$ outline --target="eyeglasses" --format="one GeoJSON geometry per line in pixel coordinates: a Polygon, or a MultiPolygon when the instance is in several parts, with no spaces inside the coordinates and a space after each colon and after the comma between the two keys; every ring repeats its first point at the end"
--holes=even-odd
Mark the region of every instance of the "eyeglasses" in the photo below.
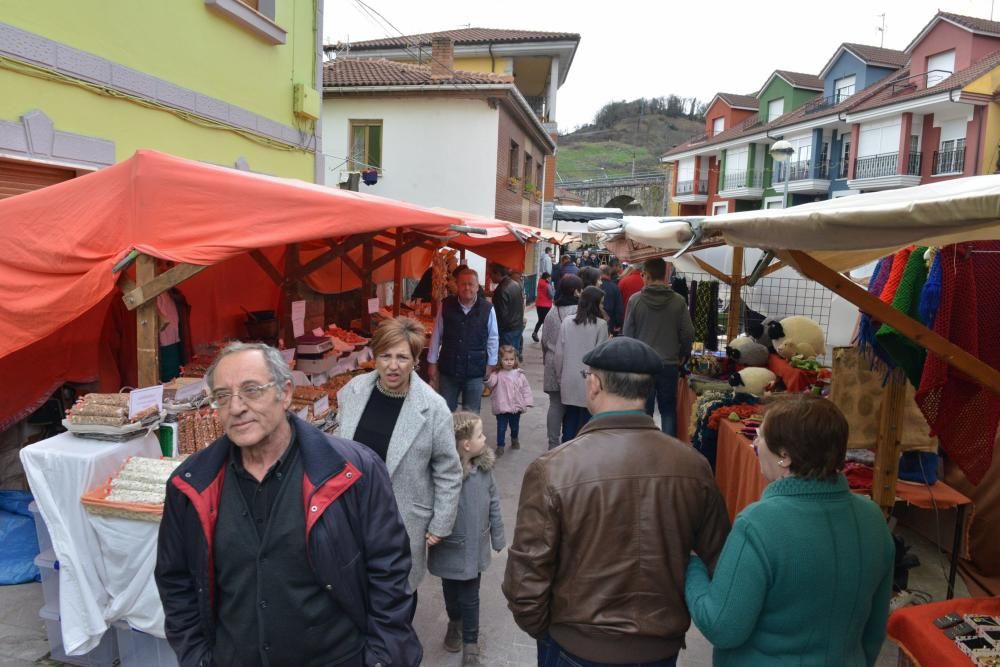
{"type": "Polygon", "coordinates": [[[266,391],[271,387],[276,386],[276,382],[272,382],[261,385],[245,385],[235,392],[222,391],[211,394],[211,406],[216,409],[228,407],[233,397],[237,396],[245,402],[255,402],[261,399],[266,391]]]}
{"type": "Polygon", "coordinates": [[[587,378],[593,374],[593,371],[588,369],[581,369],[580,372],[581,376],[586,380],[587,378]]]}

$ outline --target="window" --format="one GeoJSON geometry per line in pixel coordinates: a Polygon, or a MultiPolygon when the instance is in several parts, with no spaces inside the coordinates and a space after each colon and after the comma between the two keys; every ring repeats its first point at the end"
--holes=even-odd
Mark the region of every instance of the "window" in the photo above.
{"type": "Polygon", "coordinates": [[[768,103],[768,112],[767,121],[769,122],[780,116],[784,113],[784,98],[779,98],[768,103]]]}
{"type": "Polygon", "coordinates": [[[678,170],[678,182],[693,181],[694,177],[695,163],[695,158],[687,158],[679,161],[678,170]]]}
{"type": "Polygon", "coordinates": [[[713,120],[712,131],[713,136],[720,134],[724,131],[724,117],[720,117],[713,120]]]}
{"type": "Polygon", "coordinates": [[[900,118],[889,121],[862,125],[859,134],[859,145],[857,153],[858,157],[865,157],[883,154],[898,153],[900,137],[900,118]]]}
{"type": "Polygon", "coordinates": [[[536,187],[540,192],[544,186],[544,182],[543,163],[539,162],[536,167],[536,174],[535,183],[536,187]]]}
{"type": "Polygon", "coordinates": [[[727,202],[720,203],[714,203],[712,206],[712,215],[719,215],[728,213],[729,203],[727,202]]]}
{"type": "Polygon", "coordinates": [[[856,76],[853,74],[834,80],[834,104],[839,103],[853,95],[855,91],[856,76]]]}
{"type": "Polygon", "coordinates": [[[274,45],[287,43],[287,31],[275,23],[276,15],[276,0],[204,0],[205,7],[231,22],[256,35],[264,41],[274,45]]]}
{"type": "Polygon", "coordinates": [[[524,158],[523,175],[523,181],[526,191],[532,188],[528,186],[533,186],[532,180],[533,172],[533,160],[531,155],[525,154],[524,158]]]}
{"type": "Polygon", "coordinates": [[[851,157],[851,140],[849,135],[843,139],[841,156],[839,178],[846,178],[848,173],[849,165],[851,157]]]}
{"type": "Polygon", "coordinates": [[[955,69],[955,49],[941,53],[936,54],[927,58],[927,88],[935,86],[953,73],[955,69]]]}
{"type": "Polygon", "coordinates": [[[942,141],[935,167],[935,173],[939,174],[952,173],[962,173],[964,169],[965,153],[965,138],[942,141]]]}
{"type": "Polygon", "coordinates": [[[518,171],[519,165],[519,148],[517,143],[511,140],[509,151],[509,168],[508,175],[510,179],[518,179],[519,177],[518,171]]]}
{"type": "Polygon", "coordinates": [[[350,120],[350,150],[349,171],[359,171],[371,167],[381,170],[382,166],[382,120],[350,120]]]}

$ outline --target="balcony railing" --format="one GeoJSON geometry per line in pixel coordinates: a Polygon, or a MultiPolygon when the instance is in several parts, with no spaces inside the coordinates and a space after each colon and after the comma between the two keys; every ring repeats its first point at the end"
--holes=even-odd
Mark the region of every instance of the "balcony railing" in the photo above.
{"type": "Polygon", "coordinates": [[[675,195],[707,194],[707,180],[701,180],[697,181],[691,180],[686,180],[684,181],[678,181],[677,183],[675,195]],[[697,190],[695,190],[695,186],[697,183],[697,190]]]}
{"type": "Polygon", "coordinates": [[[961,173],[964,171],[965,153],[965,147],[960,149],[949,151],[935,151],[933,154],[933,163],[932,174],[936,175],[961,173]]]}
{"type": "MultiPolygon", "coordinates": [[[[856,158],[854,178],[859,179],[879,178],[899,174],[898,168],[899,153],[888,153],[872,156],[856,158]]],[[[906,155],[906,163],[903,175],[916,176],[920,174],[921,158],[921,152],[911,152],[906,155]]]]}
{"type": "Polygon", "coordinates": [[[842,87],[836,90],[833,97],[835,105],[843,101],[854,95],[855,91],[855,85],[851,85],[842,87]]]}
{"type": "Polygon", "coordinates": [[[785,163],[775,162],[775,172],[774,184],[783,183],[786,179],[786,173],[788,174],[790,182],[812,179],[817,179],[824,180],[828,178],[828,163],[824,162],[818,165],[816,169],[815,176],[812,170],[812,160],[802,160],[789,163],[785,163]]]}
{"type": "Polygon", "coordinates": [[[763,173],[758,171],[752,172],[745,171],[727,172],[723,179],[723,186],[720,190],[730,190],[742,188],[763,188],[763,173]]]}

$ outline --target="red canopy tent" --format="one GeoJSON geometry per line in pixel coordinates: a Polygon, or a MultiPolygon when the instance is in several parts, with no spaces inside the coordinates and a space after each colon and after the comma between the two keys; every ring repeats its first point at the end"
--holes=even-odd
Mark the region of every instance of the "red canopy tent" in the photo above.
{"type": "MultiPolygon", "coordinates": [[[[0,429],[29,413],[64,382],[91,382],[117,365],[116,350],[131,346],[133,330],[122,322],[121,292],[130,309],[138,309],[140,323],[155,318],[155,295],[177,283],[198,316],[192,323],[193,343],[207,342],[240,334],[245,310],[277,310],[283,285],[302,279],[320,292],[334,293],[382,280],[421,275],[435,247],[462,240],[452,226],[467,224],[470,216],[436,211],[388,199],[204,164],[151,151],[139,151],[131,158],[107,169],[40,190],[0,201],[0,379],[0,429]],[[126,257],[137,257],[138,287],[113,268],[126,257]],[[178,263],[176,267],[156,278],[154,257],[178,263]],[[355,274],[345,281],[345,265],[355,274]]],[[[500,221],[480,220],[487,246],[474,249],[501,262],[516,235],[500,221]]],[[[151,326],[146,343],[155,349],[156,330],[151,326]]]]}

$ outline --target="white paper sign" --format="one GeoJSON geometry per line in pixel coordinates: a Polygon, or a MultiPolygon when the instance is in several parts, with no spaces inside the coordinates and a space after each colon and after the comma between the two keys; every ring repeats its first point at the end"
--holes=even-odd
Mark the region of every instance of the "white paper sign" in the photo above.
{"type": "Polygon", "coordinates": [[[309,412],[308,407],[304,407],[296,413],[300,419],[308,421],[309,417],[309,412]]]}
{"type": "Polygon", "coordinates": [[[306,309],[306,302],[302,300],[292,302],[291,307],[291,314],[293,329],[293,334],[296,339],[304,335],[304,321],[306,309]]]}
{"type": "Polygon", "coordinates": [[[371,347],[367,346],[361,350],[357,354],[357,362],[371,361],[374,357],[371,347]]]}
{"type": "Polygon", "coordinates": [[[371,314],[377,313],[380,309],[380,303],[378,297],[369,299],[368,300],[368,313],[371,314]]]}
{"type": "Polygon", "coordinates": [[[157,386],[134,390],[129,395],[129,418],[148,407],[155,406],[162,410],[163,395],[164,385],[155,385],[157,386]]]}
{"type": "Polygon", "coordinates": [[[324,329],[320,328],[316,328],[312,330],[312,334],[315,336],[320,337],[324,337],[325,333],[324,329]]]}
{"type": "Polygon", "coordinates": [[[296,350],[294,349],[290,349],[280,350],[280,351],[286,363],[291,364],[295,357],[296,350]]]}
{"type": "Polygon", "coordinates": [[[315,401],[313,407],[313,413],[314,417],[319,417],[329,411],[329,397],[326,395],[315,401]]]}
{"type": "Polygon", "coordinates": [[[182,385],[176,392],[175,397],[175,401],[179,403],[187,402],[197,397],[203,393],[207,393],[207,381],[203,378],[197,382],[190,383],[182,385]]]}
{"type": "Polygon", "coordinates": [[[329,375],[334,376],[349,371],[354,370],[357,366],[356,354],[352,354],[338,360],[336,364],[329,370],[329,375]]]}

